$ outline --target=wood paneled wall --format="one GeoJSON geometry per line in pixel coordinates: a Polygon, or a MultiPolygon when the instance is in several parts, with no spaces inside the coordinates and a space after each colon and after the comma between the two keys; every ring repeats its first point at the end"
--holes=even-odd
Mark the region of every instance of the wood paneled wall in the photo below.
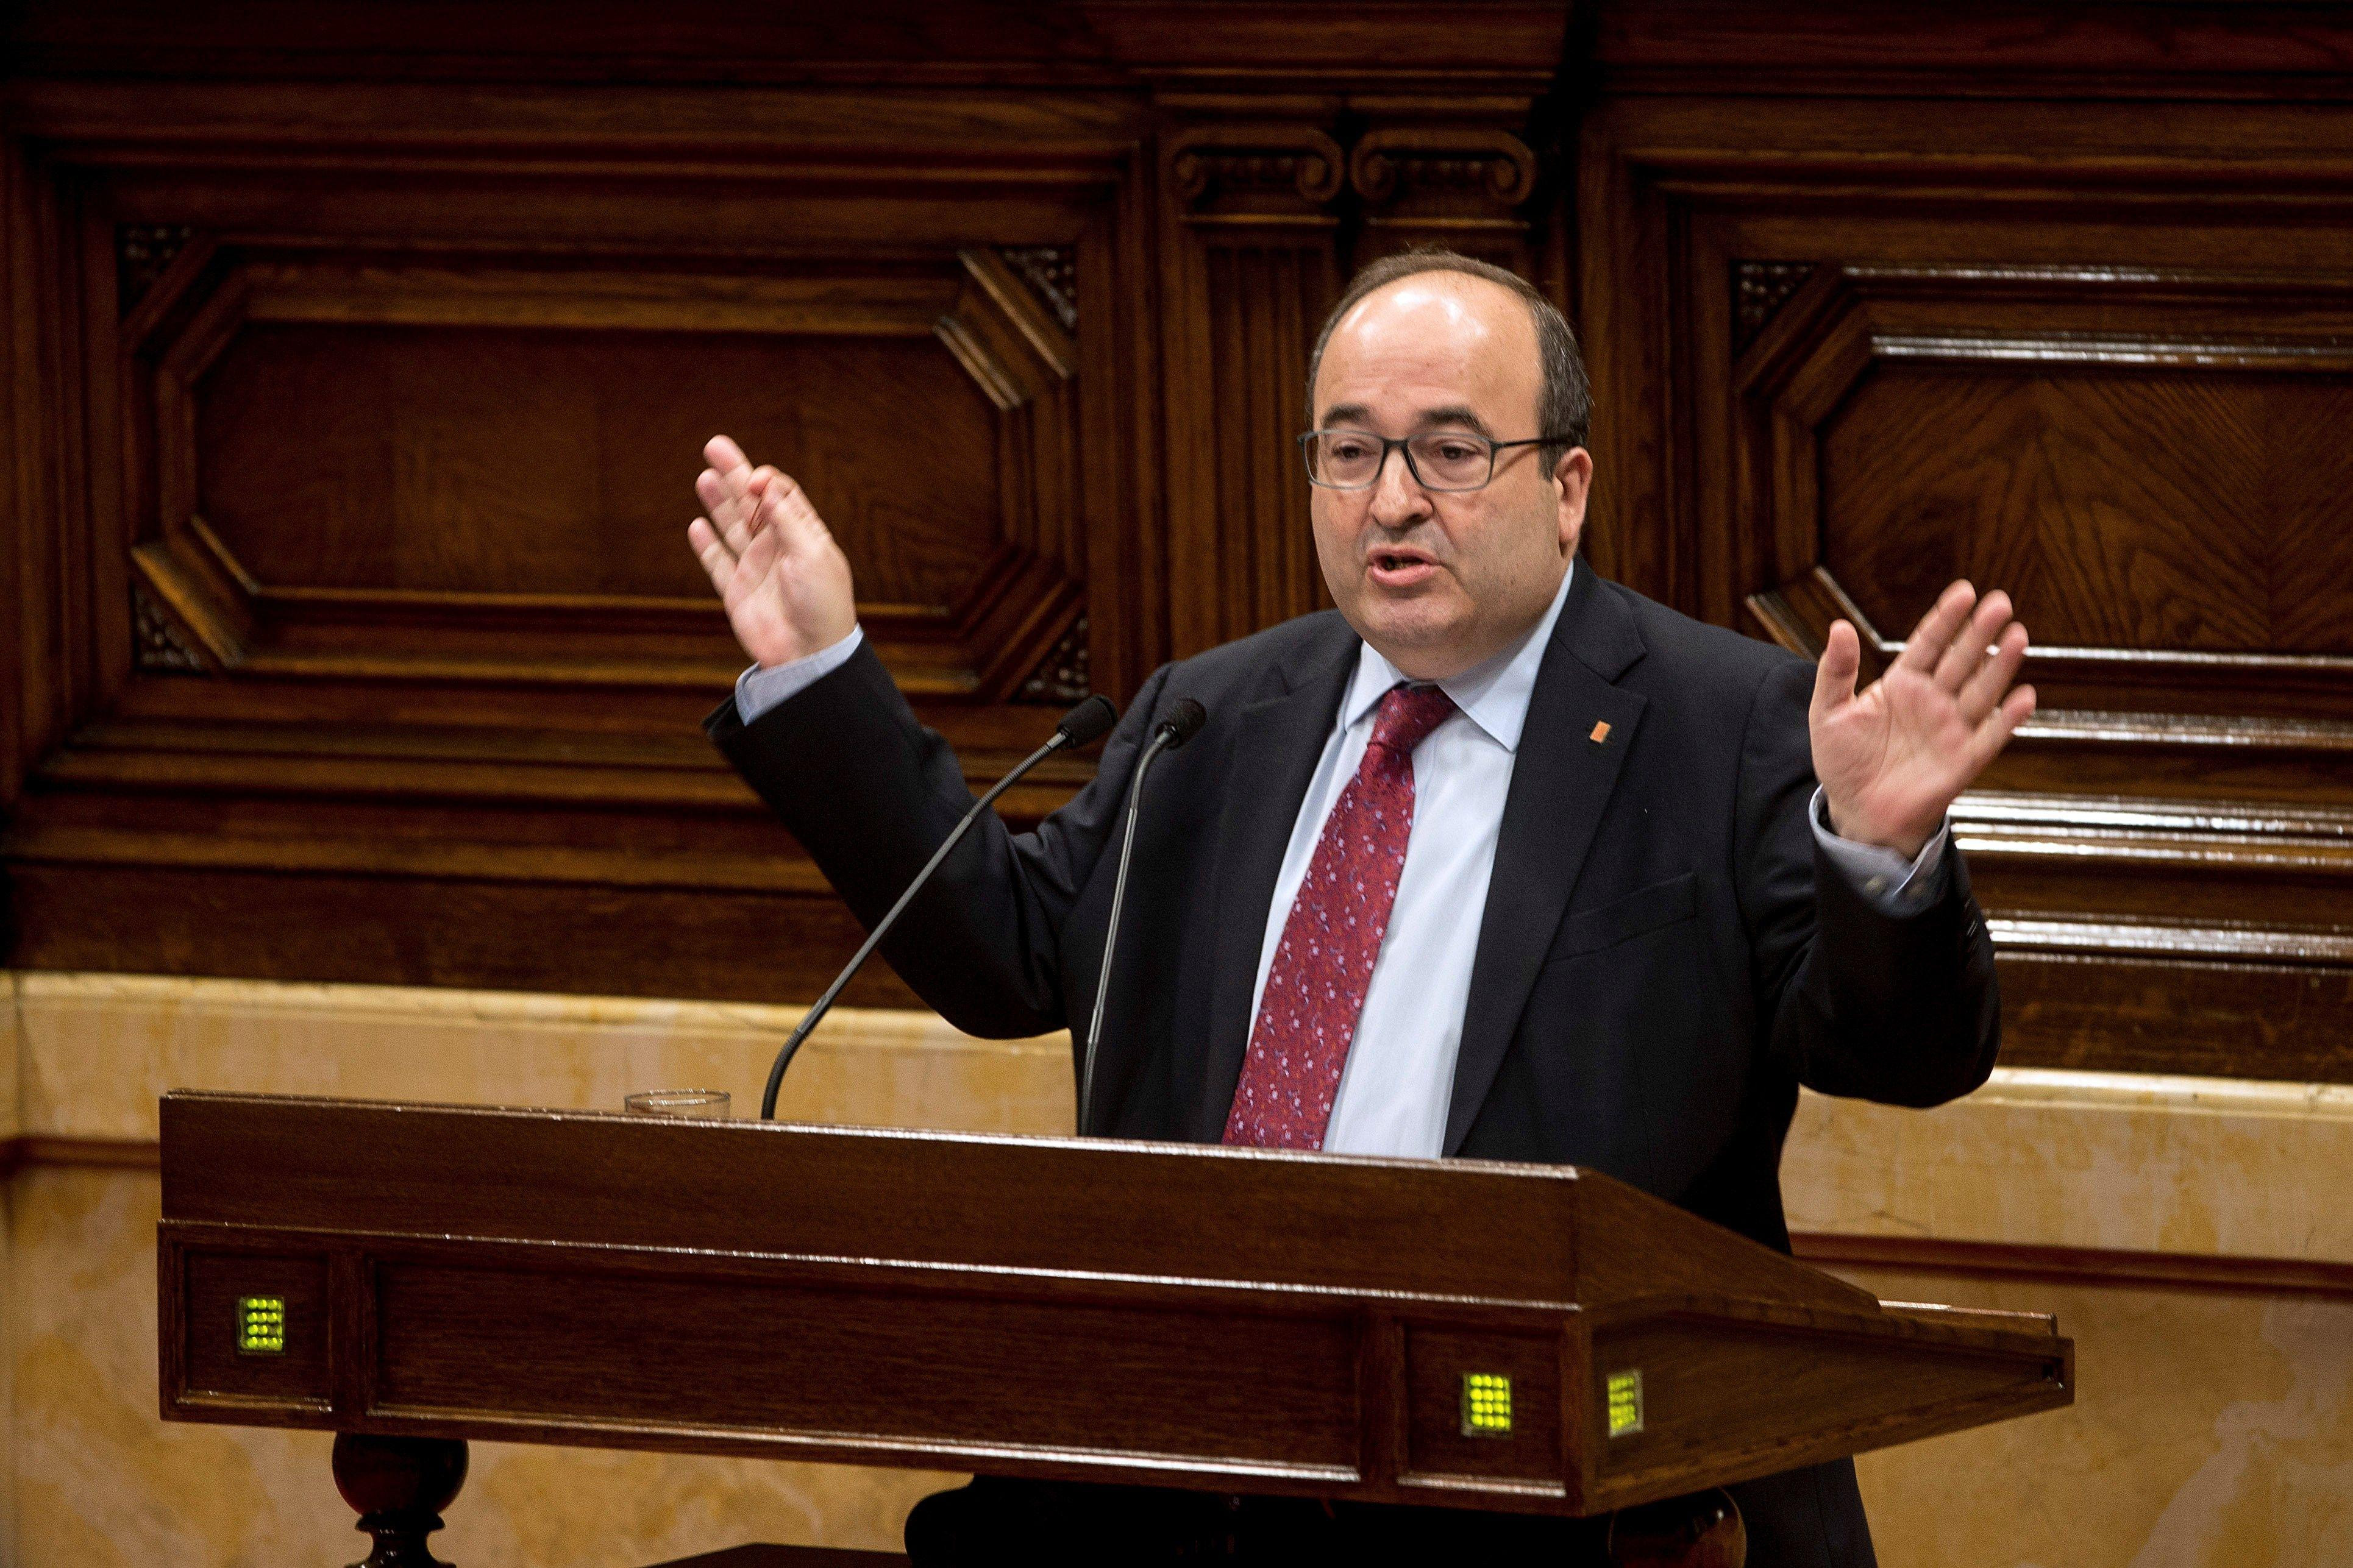
{"type": "MultiPolygon", "coordinates": [[[[868,5],[856,23],[804,21],[805,7],[502,5],[175,10],[117,2],[22,7],[7,89],[12,453],[6,515],[9,710],[0,764],[23,965],[785,999],[812,995],[857,935],[811,866],[726,771],[696,727],[743,663],[682,538],[702,440],[724,429],[806,481],[854,559],[866,627],[903,687],[982,775],[998,771],[1090,689],[1124,699],[1156,665],[1318,604],[1294,447],[1307,335],[1359,258],[1442,237],[1567,283],[1530,138],[1564,51],[1559,5],[868,5]]],[[[1034,818],[1086,776],[1082,762],[1043,771],[1010,808],[1034,818]]],[[[862,998],[905,997],[879,967],[862,998]]]]}
{"type": "Polygon", "coordinates": [[[1832,617],[1852,616],[1883,660],[1951,576],[2010,588],[2038,642],[2028,666],[2042,710],[1956,816],[2000,950],[2008,1062],[2340,1079],[2353,1078],[2353,458],[2340,434],[2353,416],[2353,30],[2327,7],[1969,6],[1943,18],[1848,6],[1801,17],[1782,7],[1628,5],[1604,8],[1596,50],[1601,90],[1581,129],[1577,229],[1582,315],[1595,343],[1607,556],[1621,574],[1704,616],[1814,652],[1832,617]]]}
{"type": "MultiPolygon", "coordinates": [[[[981,776],[1035,743],[1062,703],[1322,603],[1293,448],[1308,337],[1354,265],[1434,239],[1517,267],[1573,310],[1595,373],[1598,566],[1689,612],[1807,650],[1844,613],[1882,658],[1948,575],[2010,586],[2034,631],[2042,712],[1959,818],[2001,944],[2010,1061],[2353,1079],[2353,28],[2326,6],[2168,5],[1919,6],[1100,0],[1057,5],[868,5],[853,23],[741,5],[241,8],[227,18],[114,0],[17,9],[5,91],[6,442],[0,443],[1,801],[22,965],[792,1000],[813,994],[857,935],[810,866],[709,752],[695,726],[739,663],[681,541],[702,438],[723,427],[805,479],[853,555],[867,626],[903,686],[981,776]]],[[[1033,818],[1084,777],[1078,763],[1008,797],[1033,818]]],[[[856,995],[905,997],[879,969],[856,995]]]]}

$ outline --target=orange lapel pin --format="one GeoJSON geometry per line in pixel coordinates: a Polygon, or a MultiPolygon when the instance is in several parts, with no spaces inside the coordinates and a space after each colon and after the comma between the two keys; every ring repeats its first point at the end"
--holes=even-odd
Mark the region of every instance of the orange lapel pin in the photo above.
{"type": "Polygon", "coordinates": [[[1611,731],[1611,725],[1605,721],[1596,721],[1589,734],[1589,739],[1594,744],[1605,744],[1611,731]]]}

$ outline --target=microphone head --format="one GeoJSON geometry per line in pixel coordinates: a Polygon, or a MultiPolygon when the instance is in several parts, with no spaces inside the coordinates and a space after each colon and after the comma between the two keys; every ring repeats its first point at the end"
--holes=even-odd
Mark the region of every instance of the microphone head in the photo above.
{"type": "Polygon", "coordinates": [[[1173,705],[1157,728],[1165,738],[1164,750],[1175,750],[1187,742],[1206,724],[1208,717],[1204,705],[1193,699],[1185,697],[1173,705]]]}
{"type": "Polygon", "coordinates": [[[1111,731],[1117,720],[1117,710],[1106,697],[1097,693],[1088,698],[1067,712],[1057,725],[1056,733],[1065,747],[1084,747],[1111,731]]]}

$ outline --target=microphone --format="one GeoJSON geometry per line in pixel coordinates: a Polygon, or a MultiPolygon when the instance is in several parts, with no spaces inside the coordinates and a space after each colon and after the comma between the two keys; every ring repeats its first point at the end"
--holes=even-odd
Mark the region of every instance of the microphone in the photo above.
{"type": "Polygon", "coordinates": [[[1203,705],[1192,698],[1180,699],[1156,726],[1136,768],[1131,788],[1097,990],[1086,1037],[1080,1084],[1077,1131],[1082,1136],[1086,1132],[1092,1108],[1092,1081],[1113,965],[1127,876],[1146,772],[1162,752],[1180,748],[1206,724],[1208,716],[1203,705]]]}
{"type": "Polygon", "coordinates": [[[1117,710],[1107,698],[1096,693],[1070,710],[1058,724],[1053,736],[1008,772],[972,805],[781,1047],[767,1079],[760,1112],[763,1121],[773,1121],[782,1078],[800,1046],[834,1003],[843,987],[863,964],[913,900],[976,821],[1003,792],[1055,751],[1084,747],[1109,731],[1118,720],[1117,710]]]}

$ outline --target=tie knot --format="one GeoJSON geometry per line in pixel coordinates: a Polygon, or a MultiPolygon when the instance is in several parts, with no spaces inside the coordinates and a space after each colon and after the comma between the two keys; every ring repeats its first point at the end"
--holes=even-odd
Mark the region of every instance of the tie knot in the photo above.
{"type": "Polygon", "coordinates": [[[1410,686],[1400,684],[1384,695],[1377,710],[1373,733],[1368,745],[1386,747],[1399,758],[1409,758],[1420,742],[1440,723],[1457,710],[1452,699],[1436,685],[1410,686]]]}

